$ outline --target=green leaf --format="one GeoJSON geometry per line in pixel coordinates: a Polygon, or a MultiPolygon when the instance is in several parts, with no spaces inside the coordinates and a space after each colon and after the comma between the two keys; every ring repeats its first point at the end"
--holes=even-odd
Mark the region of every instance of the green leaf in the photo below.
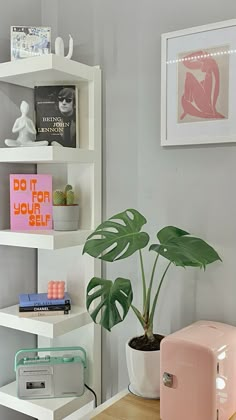
{"type": "Polygon", "coordinates": [[[177,228],[170,226],[165,228],[158,232],[157,236],[161,243],[162,244],[155,244],[151,245],[149,249],[155,251],[176,265],[184,267],[188,266],[204,268],[205,269],[206,265],[212,263],[217,260],[221,260],[221,259],[215,250],[202,239],[190,236],[184,236],[190,234],[177,228]]]}
{"type": "Polygon", "coordinates": [[[101,326],[110,331],[113,326],[124,320],[129,310],[133,298],[132,287],[129,279],[117,278],[114,283],[110,280],[106,280],[95,277],[92,278],[87,287],[87,293],[86,306],[94,322],[97,323],[97,317],[100,312],[101,317],[99,323],[101,326]],[[98,298],[100,299],[99,303],[91,308],[90,307],[93,301],[98,298]]]}
{"type": "Polygon", "coordinates": [[[98,226],[94,232],[87,238],[83,249],[83,253],[86,253],[94,257],[110,262],[126,258],[130,256],[137,251],[145,247],[149,240],[149,235],[144,232],[140,232],[142,226],[146,223],[146,219],[136,210],[132,209],[128,209],[123,212],[115,215],[98,226]]]}
{"type": "Polygon", "coordinates": [[[176,227],[172,226],[166,226],[157,233],[157,238],[159,239],[160,243],[164,243],[163,244],[171,240],[172,239],[187,235],[189,235],[189,233],[176,227]]]}

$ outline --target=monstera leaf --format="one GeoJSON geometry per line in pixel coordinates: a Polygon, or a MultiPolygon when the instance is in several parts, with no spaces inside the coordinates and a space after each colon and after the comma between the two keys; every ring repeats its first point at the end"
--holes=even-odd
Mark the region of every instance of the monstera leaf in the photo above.
{"type": "Polygon", "coordinates": [[[94,322],[97,323],[97,316],[100,315],[100,321],[98,322],[101,326],[110,331],[113,326],[124,320],[129,310],[133,297],[132,289],[130,280],[122,278],[117,278],[114,283],[110,280],[106,280],[95,277],[92,278],[87,287],[87,298],[86,302],[87,308],[94,322]],[[90,306],[93,302],[95,303],[91,310],[90,306]],[[95,300],[99,299],[97,306],[95,300]]]}
{"type": "Polygon", "coordinates": [[[125,211],[115,215],[106,221],[99,225],[96,229],[87,239],[84,247],[83,252],[100,259],[111,262],[117,260],[123,259],[128,257],[138,250],[144,248],[147,244],[149,240],[149,235],[144,232],[140,232],[141,228],[146,223],[146,219],[136,210],[132,209],[128,209],[125,211]]]}
{"type": "Polygon", "coordinates": [[[150,250],[154,250],[155,251],[176,265],[184,267],[188,266],[204,268],[205,269],[206,265],[221,259],[215,250],[203,240],[195,237],[189,236],[189,233],[175,227],[171,226],[167,226],[157,233],[157,237],[161,244],[154,244],[150,246],[150,250]]]}

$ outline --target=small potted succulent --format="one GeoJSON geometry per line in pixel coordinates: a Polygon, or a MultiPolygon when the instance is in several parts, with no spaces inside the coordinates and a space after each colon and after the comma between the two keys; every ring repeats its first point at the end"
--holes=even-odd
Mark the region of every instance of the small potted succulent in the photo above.
{"type": "MultiPolygon", "coordinates": [[[[156,233],[158,243],[149,245],[149,234],[141,229],[147,221],[144,216],[134,209],[128,209],[102,222],[87,239],[84,246],[83,252],[107,262],[114,262],[129,257],[137,251],[139,255],[140,265],[140,274],[134,281],[140,280],[142,284],[143,298],[143,303],[141,308],[136,307],[133,302],[133,293],[131,280],[119,277],[114,281],[103,278],[93,277],[87,287],[87,308],[93,320],[109,331],[117,324],[122,322],[131,308],[142,326],[143,332],[142,336],[131,338],[126,345],[127,366],[130,379],[130,390],[137,395],[149,398],[158,398],[160,389],[159,365],[160,361],[160,343],[163,336],[153,332],[153,323],[161,288],[167,272],[171,265],[186,267],[201,268],[205,269],[207,265],[221,259],[215,250],[202,239],[192,236],[187,232],[175,226],[166,226],[156,233]],[[147,247],[153,254],[153,263],[150,278],[146,278],[142,250],[147,247]],[[155,277],[158,260],[162,256],[167,262],[166,268],[155,277]]],[[[173,271],[172,275],[173,281],[175,276],[173,271]]]]}
{"type": "Polygon", "coordinates": [[[75,195],[73,189],[71,185],[67,184],[63,190],[57,189],[53,191],[53,224],[54,230],[59,231],[67,231],[78,230],[79,226],[79,205],[74,203],[75,195]]]}

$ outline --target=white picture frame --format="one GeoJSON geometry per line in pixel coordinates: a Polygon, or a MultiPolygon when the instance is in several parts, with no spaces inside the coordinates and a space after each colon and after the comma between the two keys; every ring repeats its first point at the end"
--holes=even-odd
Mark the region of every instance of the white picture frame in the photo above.
{"type": "Polygon", "coordinates": [[[161,146],[170,146],[236,142],[236,29],[236,19],[225,21],[163,34],[161,38],[162,45],[161,62],[161,146]]]}
{"type": "Polygon", "coordinates": [[[51,27],[39,26],[10,26],[11,48],[11,61],[37,56],[49,54],[51,53],[51,27]]]}

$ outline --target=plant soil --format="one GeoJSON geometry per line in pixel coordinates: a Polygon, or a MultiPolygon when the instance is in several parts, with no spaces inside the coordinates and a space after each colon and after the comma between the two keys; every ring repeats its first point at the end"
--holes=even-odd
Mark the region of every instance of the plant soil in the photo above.
{"type": "Polygon", "coordinates": [[[164,337],[164,336],[158,334],[154,334],[154,339],[153,341],[149,339],[145,336],[144,335],[142,336],[132,338],[129,342],[129,346],[134,349],[142,351],[153,351],[160,350],[160,343],[164,337]]]}

